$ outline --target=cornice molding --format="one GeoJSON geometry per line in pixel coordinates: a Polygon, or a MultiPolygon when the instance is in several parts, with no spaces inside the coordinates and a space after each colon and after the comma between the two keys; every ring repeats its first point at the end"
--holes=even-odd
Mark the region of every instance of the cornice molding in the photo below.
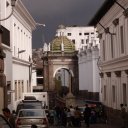
{"type": "Polygon", "coordinates": [[[103,66],[107,66],[121,62],[126,61],[128,61],[128,55],[118,58],[113,59],[109,61],[101,62],[100,65],[103,66]]]}
{"type": "Polygon", "coordinates": [[[23,60],[16,57],[13,57],[13,63],[22,64],[20,65],[25,65],[29,66],[31,63],[28,61],[23,60]]]}
{"type": "Polygon", "coordinates": [[[15,16],[18,12],[20,16],[22,16],[25,21],[31,26],[31,27],[33,31],[36,27],[36,23],[32,17],[23,4],[20,0],[18,0],[18,1],[14,10],[14,14],[15,16]]]}
{"type": "MultiPolygon", "coordinates": [[[[104,18],[101,18],[100,22],[103,22],[101,23],[105,26],[103,27],[109,27],[107,25],[111,23],[112,21],[113,20],[118,17],[122,17],[120,16],[123,15],[123,11],[122,8],[121,8],[116,4],[114,4],[103,17],[104,18]]],[[[126,0],[123,0],[121,4],[123,5],[121,6],[125,6],[123,7],[128,8],[126,7],[128,4],[126,0]]],[[[99,26],[100,27],[100,31],[103,29],[99,26]]]]}

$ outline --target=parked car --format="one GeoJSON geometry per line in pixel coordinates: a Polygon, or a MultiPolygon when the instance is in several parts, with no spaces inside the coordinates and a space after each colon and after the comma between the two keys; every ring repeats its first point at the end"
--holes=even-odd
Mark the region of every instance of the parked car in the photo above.
{"type": "Polygon", "coordinates": [[[17,105],[16,114],[17,115],[19,111],[19,110],[24,109],[42,109],[42,102],[40,101],[23,101],[21,102],[17,105]]]}
{"type": "Polygon", "coordinates": [[[21,109],[18,114],[16,121],[16,128],[25,128],[23,127],[27,128],[31,128],[32,125],[35,125],[40,128],[48,128],[49,125],[47,117],[44,109],[21,109]]]}
{"type": "Polygon", "coordinates": [[[6,120],[4,116],[0,114],[0,128],[12,128],[8,121],[6,120]]]}

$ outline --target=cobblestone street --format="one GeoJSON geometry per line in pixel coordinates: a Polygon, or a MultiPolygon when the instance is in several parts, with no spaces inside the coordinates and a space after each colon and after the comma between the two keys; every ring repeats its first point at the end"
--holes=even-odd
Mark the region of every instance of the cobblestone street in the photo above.
{"type": "MultiPolygon", "coordinates": [[[[89,128],[120,128],[120,127],[109,125],[111,124],[91,124],[89,128]]],[[[50,126],[50,128],[65,128],[62,126],[50,126]]],[[[85,124],[83,122],[81,127],[74,127],[77,128],[86,128],[85,124]]],[[[65,127],[68,128],[74,128],[72,127],[65,127]]]]}

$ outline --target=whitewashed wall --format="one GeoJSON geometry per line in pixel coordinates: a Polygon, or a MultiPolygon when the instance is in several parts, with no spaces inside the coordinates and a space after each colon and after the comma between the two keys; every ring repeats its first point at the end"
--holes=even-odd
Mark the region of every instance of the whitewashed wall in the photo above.
{"type": "MultiPolygon", "coordinates": [[[[56,36],[64,35],[65,36],[71,40],[75,40],[75,46],[76,50],[78,50],[84,46],[87,46],[90,42],[91,44],[91,39],[95,38],[93,39],[98,40],[97,36],[97,32],[95,31],[97,31],[92,25],[91,27],[85,26],[80,26],[72,27],[74,26],[68,27],[68,26],[66,27],[58,28],[56,32],[56,36]],[[89,35],[85,35],[85,33],[89,33],[89,35]],[[69,37],[68,33],[72,33],[71,34],[69,37]],[[87,42],[87,39],[89,39],[89,42],[87,42]],[[81,34],[81,35],[78,34],[82,33],[81,34]],[[83,44],[82,42],[83,39],[83,44]]],[[[99,44],[99,40],[98,43],[96,40],[96,44],[99,44]]]]}
{"type": "Polygon", "coordinates": [[[91,52],[87,52],[87,55],[85,51],[81,51],[78,56],[79,60],[79,89],[82,90],[86,90],[90,92],[98,92],[100,91],[100,87],[99,84],[100,86],[99,70],[97,64],[98,59],[99,55],[98,53],[100,53],[97,50],[95,51],[92,50],[91,52]]]}
{"type": "MultiPolygon", "coordinates": [[[[127,104],[128,106],[128,76],[127,72],[128,68],[128,35],[127,37],[128,29],[128,17],[123,14],[124,10],[116,4],[115,3],[101,19],[99,22],[106,28],[108,27],[111,33],[115,33],[113,36],[113,47],[114,55],[112,58],[112,44],[110,36],[110,34],[104,32],[104,29],[98,23],[97,25],[97,29],[100,35],[101,33],[102,35],[100,39],[101,50],[100,52],[101,60],[100,67],[101,65],[101,70],[103,74],[103,77],[101,78],[102,98],[102,102],[107,106],[111,108],[118,109],[120,109],[120,105],[121,103],[127,104]],[[123,39],[124,47],[123,45],[124,51],[124,53],[121,53],[121,34],[120,27],[123,26],[123,39]],[[119,22],[115,26],[113,22],[113,21],[117,18],[119,22]],[[126,90],[125,88],[126,94],[127,95],[124,94],[123,85],[124,83],[126,86],[126,90]],[[114,94],[112,90],[113,85],[115,88],[115,96],[114,94]],[[105,45],[105,50],[103,48],[103,41],[105,45]],[[105,59],[103,55],[105,51],[105,57],[105,59]],[[107,75],[108,72],[111,75],[107,75]],[[124,101],[124,99],[126,99],[126,103],[124,101]],[[113,100],[114,98],[115,97],[115,101],[113,100]],[[118,75],[117,73],[118,70],[118,75]],[[106,86],[106,91],[105,89],[106,86]]],[[[118,1],[123,7],[127,9],[128,7],[128,1],[126,0],[118,0],[118,1]]]]}

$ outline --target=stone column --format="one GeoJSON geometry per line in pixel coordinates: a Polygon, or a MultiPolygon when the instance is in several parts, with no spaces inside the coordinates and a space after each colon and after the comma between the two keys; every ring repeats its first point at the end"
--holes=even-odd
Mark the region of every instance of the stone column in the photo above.
{"type": "Polygon", "coordinates": [[[66,96],[65,98],[66,100],[66,105],[67,107],[73,105],[71,106],[75,106],[75,97],[72,93],[72,77],[70,73],[69,78],[69,92],[66,96]]]}
{"type": "Polygon", "coordinates": [[[42,60],[43,58],[43,75],[44,79],[43,77],[44,81],[43,84],[45,92],[46,91],[49,89],[48,84],[48,60],[47,53],[44,54],[42,60]]]}

